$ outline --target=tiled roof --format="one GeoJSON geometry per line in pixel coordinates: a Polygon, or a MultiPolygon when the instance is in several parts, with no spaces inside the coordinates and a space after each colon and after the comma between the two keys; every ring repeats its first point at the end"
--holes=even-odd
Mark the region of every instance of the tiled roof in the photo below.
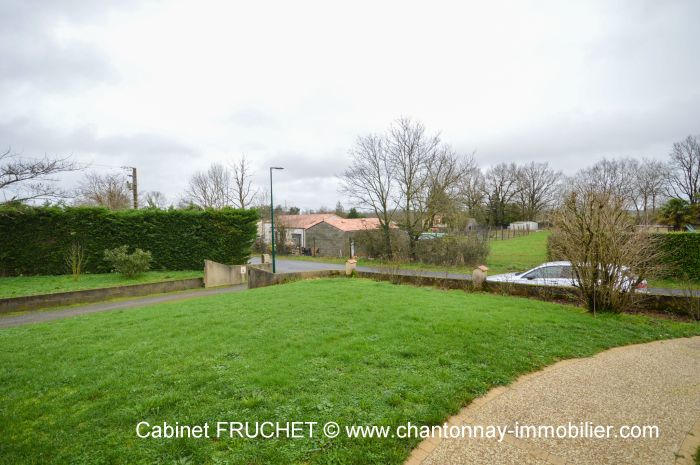
{"type": "Polygon", "coordinates": [[[342,219],[334,214],[327,213],[325,214],[316,214],[294,215],[283,215],[275,216],[275,220],[286,227],[291,228],[307,229],[329,218],[335,218],[342,219]]]}
{"type": "Polygon", "coordinates": [[[342,218],[335,216],[327,218],[323,220],[323,221],[333,226],[342,231],[347,232],[365,230],[374,230],[380,228],[380,223],[378,218],[362,218],[350,219],[342,218]]]}

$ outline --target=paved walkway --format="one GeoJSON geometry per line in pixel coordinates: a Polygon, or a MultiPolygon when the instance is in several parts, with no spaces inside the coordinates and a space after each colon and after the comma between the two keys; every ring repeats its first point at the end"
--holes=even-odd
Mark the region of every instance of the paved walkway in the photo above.
{"type": "Polygon", "coordinates": [[[502,443],[492,439],[458,439],[426,440],[414,450],[406,465],[485,465],[500,464],[537,465],[614,465],[667,465],[692,464],[692,456],[700,445],[700,336],[611,349],[594,357],[560,362],[539,372],[523,376],[510,386],[495,389],[485,396],[474,401],[449,421],[450,425],[543,425],[563,425],[588,421],[598,425],[613,425],[614,434],[624,425],[656,425],[661,433],[658,439],[527,439],[506,435],[502,443]]]}
{"type": "Polygon", "coordinates": [[[247,289],[247,284],[227,287],[221,287],[155,295],[124,300],[102,302],[72,307],[61,310],[48,309],[43,311],[28,312],[16,315],[0,317],[0,328],[36,323],[68,318],[80,315],[139,307],[146,305],[183,300],[206,296],[239,291],[247,289]]]}

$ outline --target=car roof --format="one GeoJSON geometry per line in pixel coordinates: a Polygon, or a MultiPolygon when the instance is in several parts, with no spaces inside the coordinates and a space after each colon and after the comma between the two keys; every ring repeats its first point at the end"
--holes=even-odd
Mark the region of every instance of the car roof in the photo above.
{"type": "Polygon", "coordinates": [[[555,261],[551,262],[547,262],[540,265],[536,268],[547,266],[569,266],[572,264],[568,261],[555,261]]]}

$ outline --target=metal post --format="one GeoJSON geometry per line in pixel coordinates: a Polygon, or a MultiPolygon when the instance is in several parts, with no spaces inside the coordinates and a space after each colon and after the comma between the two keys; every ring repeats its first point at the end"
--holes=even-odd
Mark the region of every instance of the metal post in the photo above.
{"type": "Polygon", "coordinates": [[[272,272],[275,273],[276,271],[275,236],[274,217],[273,187],[272,186],[272,173],[273,169],[281,170],[285,168],[277,167],[270,167],[270,185],[271,219],[271,234],[272,246],[271,250],[272,254],[272,272]]]}

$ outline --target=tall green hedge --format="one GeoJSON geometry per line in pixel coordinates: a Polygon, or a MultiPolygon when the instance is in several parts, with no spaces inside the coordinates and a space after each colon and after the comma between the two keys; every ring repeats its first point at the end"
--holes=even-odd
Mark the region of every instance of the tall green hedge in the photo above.
{"type": "Polygon", "coordinates": [[[684,279],[700,280],[700,233],[682,232],[677,233],[654,234],[654,239],[659,245],[664,255],[666,264],[666,276],[684,279]]]}
{"type": "Polygon", "coordinates": [[[256,235],[257,212],[250,210],[225,209],[221,210],[134,210],[112,211],[101,208],[71,207],[19,207],[0,209],[0,275],[37,274],[63,274],[67,272],[65,258],[68,249],[73,242],[79,242],[86,252],[87,260],[85,271],[95,273],[112,271],[103,257],[104,250],[124,245],[149,251],[153,254],[152,270],[181,270],[202,268],[204,258],[228,264],[241,264],[246,262],[256,235]]]}

